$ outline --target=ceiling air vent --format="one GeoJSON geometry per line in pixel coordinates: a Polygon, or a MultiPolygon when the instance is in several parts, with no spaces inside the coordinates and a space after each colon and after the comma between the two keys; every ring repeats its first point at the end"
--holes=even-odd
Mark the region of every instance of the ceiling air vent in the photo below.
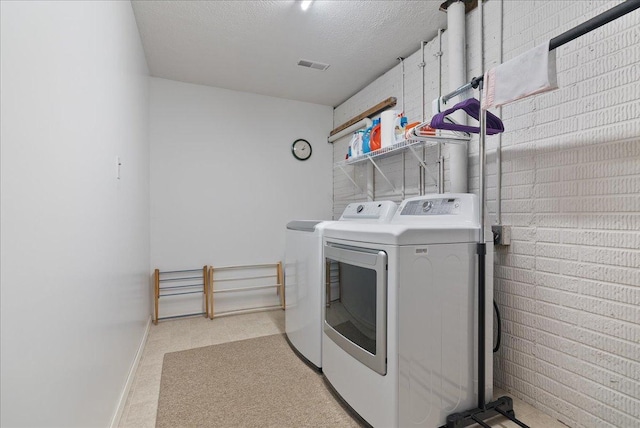
{"type": "Polygon", "coordinates": [[[324,71],[328,68],[329,68],[329,64],[325,64],[323,63],[300,59],[297,64],[298,65],[304,67],[315,69],[319,70],[324,71]]]}

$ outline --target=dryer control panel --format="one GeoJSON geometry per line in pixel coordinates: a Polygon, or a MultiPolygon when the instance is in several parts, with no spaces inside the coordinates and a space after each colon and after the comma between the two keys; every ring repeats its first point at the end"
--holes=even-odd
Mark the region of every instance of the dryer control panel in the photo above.
{"type": "Polygon", "coordinates": [[[407,201],[403,208],[402,207],[401,215],[415,215],[419,216],[428,215],[456,215],[460,213],[461,209],[461,200],[458,198],[444,198],[440,199],[428,199],[407,201]]]}
{"type": "Polygon", "coordinates": [[[367,201],[369,202],[350,203],[345,209],[339,221],[358,220],[371,220],[379,222],[387,222],[392,219],[397,209],[396,203],[389,201],[367,201]]]}
{"type": "Polygon", "coordinates": [[[479,219],[477,197],[472,194],[451,193],[447,194],[432,194],[410,198],[407,199],[402,202],[391,223],[394,224],[418,224],[431,227],[452,226],[476,227],[479,219]]]}

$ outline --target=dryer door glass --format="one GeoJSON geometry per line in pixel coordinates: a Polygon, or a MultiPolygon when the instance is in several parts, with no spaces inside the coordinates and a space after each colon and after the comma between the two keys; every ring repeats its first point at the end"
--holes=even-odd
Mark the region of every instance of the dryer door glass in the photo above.
{"type": "Polygon", "coordinates": [[[335,343],[364,364],[381,374],[386,374],[386,265],[387,255],[382,251],[328,244],[325,248],[326,274],[326,291],[327,301],[325,311],[325,332],[335,343]]]}
{"type": "Polygon", "coordinates": [[[330,303],[326,310],[326,320],[335,330],[354,343],[372,354],[376,354],[376,270],[367,269],[341,262],[333,261],[333,265],[337,267],[337,274],[339,292],[337,298],[330,303]]]}

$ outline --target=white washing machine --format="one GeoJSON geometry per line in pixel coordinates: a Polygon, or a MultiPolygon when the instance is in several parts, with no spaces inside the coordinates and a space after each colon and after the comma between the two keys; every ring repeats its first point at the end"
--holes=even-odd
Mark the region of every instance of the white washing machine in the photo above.
{"type": "MultiPolygon", "coordinates": [[[[289,341],[302,357],[318,368],[322,367],[321,343],[322,339],[322,321],[324,316],[325,290],[324,282],[325,276],[325,265],[322,254],[323,238],[323,231],[329,224],[347,222],[373,225],[389,222],[396,212],[397,204],[390,201],[375,201],[349,204],[338,221],[292,221],[287,224],[285,266],[285,331],[289,341]]],[[[335,287],[333,293],[338,293],[335,287]]]]}
{"type": "MultiPolygon", "coordinates": [[[[390,223],[373,228],[363,224],[332,223],[324,229],[324,257],[336,273],[339,291],[327,304],[323,326],[322,360],[324,374],[337,393],[362,417],[374,427],[436,427],[445,424],[447,414],[472,408],[477,404],[476,330],[477,268],[476,244],[480,233],[477,196],[469,194],[435,194],[404,200],[390,223]]],[[[485,239],[487,245],[486,312],[486,398],[492,398],[492,350],[493,242],[489,227],[485,239]]]]}

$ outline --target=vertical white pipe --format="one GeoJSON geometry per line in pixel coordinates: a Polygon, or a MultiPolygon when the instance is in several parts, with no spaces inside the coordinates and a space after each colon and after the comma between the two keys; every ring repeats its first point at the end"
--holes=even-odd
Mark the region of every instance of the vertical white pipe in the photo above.
{"type": "MultiPolygon", "coordinates": [[[[442,97],[442,58],[443,54],[442,49],[442,33],[445,31],[441,27],[438,31],[438,50],[437,54],[438,60],[438,97],[442,97]]],[[[432,113],[435,114],[435,112],[432,113]]]]}
{"type": "MultiPolygon", "coordinates": [[[[467,83],[466,71],[465,32],[465,6],[463,2],[458,1],[449,5],[447,10],[448,32],[449,76],[449,88],[452,91],[467,83]]],[[[468,155],[468,150],[466,145],[457,145],[453,144],[449,145],[450,161],[450,191],[454,193],[466,193],[468,189],[467,181],[468,155]]],[[[452,118],[459,123],[466,124],[466,116],[464,112],[460,111],[451,115],[452,118]]],[[[450,101],[451,105],[455,102],[450,101]]]]}
{"type": "Polygon", "coordinates": [[[421,40],[421,63],[418,65],[421,69],[421,82],[422,86],[421,97],[421,111],[422,115],[421,120],[422,122],[426,121],[425,106],[425,65],[426,67],[425,58],[425,48],[426,42],[421,40]]]}
{"type": "MultiPolygon", "coordinates": [[[[423,123],[426,119],[425,106],[425,65],[426,67],[425,58],[425,48],[426,42],[421,40],[421,63],[418,65],[421,69],[421,92],[422,96],[421,101],[421,107],[422,115],[421,120],[423,123]]],[[[422,163],[418,167],[420,172],[419,177],[420,182],[419,185],[419,195],[421,196],[425,194],[426,184],[426,172],[422,163]]],[[[425,158],[425,149],[423,146],[422,151],[422,159],[424,164],[425,158]]]]}
{"type": "Polygon", "coordinates": [[[401,92],[402,100],[401,105],[403,114],[405,111],[405,74],[404,59],[405,58],[401,57],[396,58],[400,61],[401,69],[400,67],[401,73],[401,92]]]}
{"type": "Polygon", "coordinates": [[[368,178],[367,180],[366,195],[366,201],[375,201],[376,186],[375,181],[375,174],[376,170],[370,162],[367,162],[365,167],[368,178]]]}
{"type": "Polygon", "coordinates": [[[483,6],[483,2],[479,0],[478,5],[479,27],[479,35],[478,33],[480,47],[479,64],[479,70],[478,74],[484,74],[485,70],[485,66],[484,62],[485,58],[484,41],[484,23],[483,6]]]}
{"type": "MultiPolygon", "coordinates": [[[[405,114],[405,73],[404,58],[400,57],[398,59],[401,65],[401,81],[402,103],[402,113],[405,114]]],[[[405,153],[403,150],[402,157],[402,178],[401,199],[404,200],[406,196],[406,162],[405,153]]]]}
{"type": "MultiPolygon", "coordinates": [[[[502,177],[501,152],[502,146],[502,132],[498,136],[498,143],[496,151],[496,185],[497,189],[496,200],[496,212],[497,224],[502,225],[501,195],[502,177]]],[[[500,52],[498,64],[501,64],[503,60],[503,39],[504,17],[504,0],[501,0],[500,5],[500,29],[499,34],[500,52]]],[[[502,106],[499,109],[499,117],[502,118],[502,106]]]]}
{"type": "MultiPolygon", "coordinates": [[[[444,157],[442,154],[442,143],[438,141],[437,147],[438,169],[438,193],[442,194],[444,191],[445,171],[444,164],[444,157]]],[[[438,58],[438,97],[440,98],[442,95],[442,59],[443,55],[442,48],[442,35],[443,29],[438,29],[438,50],[437,54],[438,58]]]]}

